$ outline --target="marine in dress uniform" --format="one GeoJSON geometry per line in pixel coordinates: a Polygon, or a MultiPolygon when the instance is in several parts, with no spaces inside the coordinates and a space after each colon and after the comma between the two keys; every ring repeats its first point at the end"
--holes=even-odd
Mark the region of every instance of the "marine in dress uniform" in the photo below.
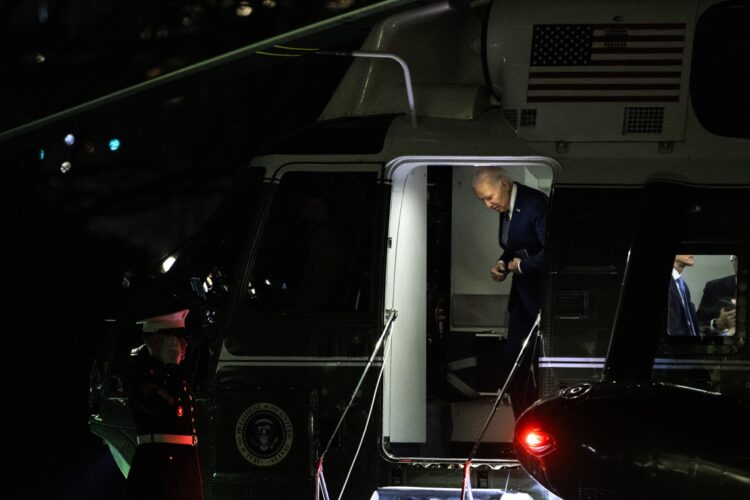
{"type": "Polygon", "coordinates": [[[196,424],[194,414],[194,400],[189,386],[180,371],[179,364],[184,358],[187,341],[185,337],[185,318],[190,310],[185,309],[177,312],[151,318],[138,322],[143,325],[143,335],[146,343],[137,353],[130,383],[129,402],[138,437],[136,450],[127,480],[127,499],[132,500],[203,500],[202,472],[197,446],[196,424]]]}

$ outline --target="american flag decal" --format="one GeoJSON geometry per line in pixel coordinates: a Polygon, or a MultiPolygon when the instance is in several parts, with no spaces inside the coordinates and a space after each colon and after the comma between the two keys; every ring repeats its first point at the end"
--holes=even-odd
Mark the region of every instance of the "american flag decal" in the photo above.
{"type": "Polygon", "coordinates": [[[685,23],[652,23],[645,24],[602,25],[598,24],[576,25],[567,24],[545,25],[534,25],[527,93],[527,102],[677,102],[679,98],[686,27],[685,23]]]}

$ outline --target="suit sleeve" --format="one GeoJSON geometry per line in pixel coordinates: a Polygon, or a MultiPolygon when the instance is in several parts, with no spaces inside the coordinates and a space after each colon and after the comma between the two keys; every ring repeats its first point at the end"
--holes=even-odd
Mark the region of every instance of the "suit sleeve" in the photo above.
{"type": "Polygon", "coordinates": [[[699,322],[703,323],[710,322],[710,320],[716,317],[719,309],[716,306],[717,300],[714,291],[711,289],[710,282],[707,282],[704,288],[702,297],[698,308],[697,315],[699,322]]]}
{"type": "Polygon", "coordinates": [[[537,205],[534,216],[531,222],[533,225],[533,230],[538,241],[540,250],[536,254],[531,255],[527,258],[522,260],[521,267],[523,273],[531,273],[538,274],[541,270],[544,258],[544,248],[546,237],[547,220],[548,208],[548,204],[546,196],[542,194],[537,205]]]}

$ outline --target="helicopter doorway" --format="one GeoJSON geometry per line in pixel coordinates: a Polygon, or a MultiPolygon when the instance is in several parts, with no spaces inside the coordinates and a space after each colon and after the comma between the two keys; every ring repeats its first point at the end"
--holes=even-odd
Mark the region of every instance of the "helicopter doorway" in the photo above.
{"type": "MultiPolygon", "coordinates": [[[[507,334],[507,302],[510,291],[510,280],[499,284],[490,279],[489,271],[502,252],[498,244],[499,214],[486,208],[473,190],[472,179],[477,167],[488,165],[502,166],[513,181],[550,194],[554,161],[536,158],[407,158],[390,164],[392,186],[386,280],[386,308],[398,310],[398,318],[393,327],[385,372],[383,406],[383,444],[385,452],[395,458],[459,460],[468,454],[491,408],[504,379],[498,365],[507,334]]],[[[509,458],[514,416],[507,397],[486,435],[487,446],[480,448],[480,458],[509,458]]]]}

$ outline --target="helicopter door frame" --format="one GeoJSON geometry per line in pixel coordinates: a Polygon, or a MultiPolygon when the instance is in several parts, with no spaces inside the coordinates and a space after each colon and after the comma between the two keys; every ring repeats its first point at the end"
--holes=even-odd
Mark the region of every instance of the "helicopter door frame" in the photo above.
{"type": "Polygon", "coordinates": [[[563,167],[553,158],[536,156],[406,156],[393,159],[386,166],[386,177],[392,183],[389,215],[385,286],[385,309],[398,311],[398,316],[392,327],[383,385],[382,434],[380,445],[385,456],[393,460],[458,462],[463,459],[394,456],[387,448],[386,443],[393,442],[424,443],[427,437],[426,384],[426,319],[424,307],[426,300],[426,266],[415,266],[415,262],[426,262],[427,175],[414,175],[418,168],[427,166],[466,167],[498,166],[513,169],[524,167],[544,167],[550,170],[553,180],[563,167]]]}

